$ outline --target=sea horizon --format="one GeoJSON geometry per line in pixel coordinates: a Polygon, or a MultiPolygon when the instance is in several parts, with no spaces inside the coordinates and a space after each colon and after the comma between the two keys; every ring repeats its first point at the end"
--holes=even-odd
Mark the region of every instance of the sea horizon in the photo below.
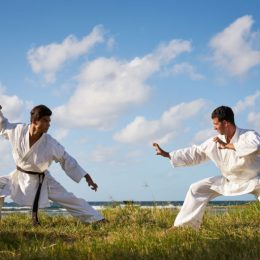
{"type": "MultiPolygon", "coordinates": [[[[133,205],[131,206],[136,206],[142,208],[150,208],[171,209],[175,210],[176,209],[180,209],[184,201],[142,201],[124,200],[122,201],[90,201],[89,204],[96,210],[101,211],[109,207],[123,207],[133,205]]],[[[234,206],[247,204],[255,200],[232,200],[226,201],[220,200],[218,201],[210,201],[207,206],[208,211],[215,214],[227,212],[229,210],[229,206],[234,206]]],[[[28,206],[21,206],[13,202],[5,202],[2,208],[2,217],[12,214],[16,213],[21,214],[31,214],[32,208],[28,206]]],[[[70,214],[67,210],[56,203],[51,202],[50,207],[39,209],[42,212],[47,214],[51,216],[70,216],[70,214]]]]}
{"type": "MultiPolygon", "coordinates": [[[[130,200],[110,201],[107,200],[103,201],[88,201],[88,203],[92,206],[102,206],[100,205],[106,206],[127,205],[131,204],[143,206],[155,206],[160,205],[162,206],[171,204],[175,206],[180,206],[182,205],[184,201],[182,200],[153,200],[130,200]]],[[[253,201],[255,200],[213,200],[208,203],[210,205],[224,205],[222,206],[231,205],[239,205],[248,203],[253,201]]],[[[4,202],[3,208],[8,207],[30,207],[28,206],[23,206],[18,204],[14,202],[4,202]]],[[[46,207],[49,208],[61,207],[58,203],[52,202],[50,202],[50,207],[46,207]]]]}

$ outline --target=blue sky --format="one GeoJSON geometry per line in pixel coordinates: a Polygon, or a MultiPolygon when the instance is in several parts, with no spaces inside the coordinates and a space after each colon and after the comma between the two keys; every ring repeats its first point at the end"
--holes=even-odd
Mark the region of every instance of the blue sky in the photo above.
{"type": "MultiPolygon", "coordinates": [[[[90,201],[103,200],[183,200],[190,184],[203,178],[221,174],[211,162],[194,167],[173,169],[166,159],[157,157],[151,145],[153,141],[157,141],[168,151],[199,143],[215,135],[211,123],[210,114],[214,108],[220,105],[228,105],[234,109],[238,127],[260,130],[260,1],[158,1],[152,0],[134,1],[87,1],[29,0],[27,1],[1,1],[0,6],[0,103],[3,107],[3,111],[10,121],[29,123],[29,113],[32,107],[39,104],[45,104],[53,110],[52,125],[50,133],[62,143],[70,154],[74,156],[99,185],[99,190],[95,193],[88,188],[84,182],[77,184],[68,178],[56,163],[51,166],[51,174],[69,190],[90,201]]],[[[8,142],[0,139],[0,175],[6,175],[15,167],[8,142]]],[[[254,199],[251,195],[218,199],[254,199]]]]}

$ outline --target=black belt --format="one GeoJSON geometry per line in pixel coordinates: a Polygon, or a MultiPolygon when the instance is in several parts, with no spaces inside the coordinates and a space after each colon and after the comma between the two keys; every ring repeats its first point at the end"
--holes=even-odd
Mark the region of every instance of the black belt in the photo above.
{"type": "Polygon", "coordinates": [[[45,175],[45,173],[43,172],[36,172],[24,170],[18,166],[16,166],[16,168],[17,170],[28,174],[37,175],[39,176],[39,183],[35,196],[33,204],[32,213],[32,217],[33,225],[38,225],[40,224],[38,218],[38,206],[40,194],[42,185],[45,175]]]}

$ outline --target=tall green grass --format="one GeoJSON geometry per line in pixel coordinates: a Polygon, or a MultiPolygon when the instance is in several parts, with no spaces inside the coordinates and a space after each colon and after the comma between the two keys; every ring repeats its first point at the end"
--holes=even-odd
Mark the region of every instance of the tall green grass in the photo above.
{"type": "Polygon", "coordinates": [[[176,215],[177,210],[152,208],[146,209],[131,205],[124,207],[110,207],[101,212],[108,219],[109,223],[88,225],[83,224],[71,217],[40,215],[42,226],[35,228],[31,226],[30,216],[22,214],[9,215],[3,218],[0,225],[0,259],[105,259],[203,259],[245,259],[260,260],[260,202],[231,208],[226,213],[218,214],[206,213],[201,229],[197,231],[187,228],[182,228],[170,233],[163,232],[171,226],[176,215]]]}

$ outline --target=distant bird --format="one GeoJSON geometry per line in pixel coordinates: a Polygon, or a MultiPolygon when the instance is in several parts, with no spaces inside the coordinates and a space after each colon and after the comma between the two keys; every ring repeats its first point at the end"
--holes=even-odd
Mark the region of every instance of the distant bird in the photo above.
{"type": "Polygon", "coordinates": [[[149,188],[150,187],[148,183],[145,182],[143,186],[145,188],[149,188]]]}

